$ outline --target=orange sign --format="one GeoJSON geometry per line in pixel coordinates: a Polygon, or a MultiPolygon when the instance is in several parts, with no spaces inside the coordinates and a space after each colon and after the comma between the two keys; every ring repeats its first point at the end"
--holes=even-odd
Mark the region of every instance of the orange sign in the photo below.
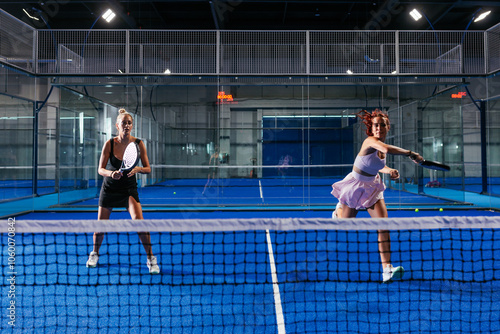
{"type": "Polygon", "coordinates": [[[222,104],[225,103],[238,103],[233,100],[233,96],[231,94],[227,94],[223,91],[219,91],[217,97],[217,102],[222,104]]]}
{"type": "Polygon", "coordinates": [[[456,94],[452,94],[451,96],[452,98],[456,98],[460,99],[465,96],[466,96],[466,92],[459,92],[456,94]]]}

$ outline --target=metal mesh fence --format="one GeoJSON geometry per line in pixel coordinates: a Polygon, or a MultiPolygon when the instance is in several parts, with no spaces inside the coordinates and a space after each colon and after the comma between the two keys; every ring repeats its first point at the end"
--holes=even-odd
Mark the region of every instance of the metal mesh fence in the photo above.
{"type": "Polygon", "coordinates": [[[221,34],[221,73],[236,74],[295,74],[306,73],[306,33],[302,31],[223,31],[221,34]]]}
{"type": "MultiPolygon", "coordinates": [[[[453,74],[462,73],[463,69],[462,54],[462,49],[461,45],[457,45],[457,46],[444,53],[439,56],[436,60],[435,66],[436,66],[435,72],[441,74],[453,74]]],[[[442,82],[450,80],[450,78],[445,78],[441,77],[438,82],[442,82]]],[[[461,78],[454,78],[457,82],[461,81],[461,78]]]]}
{"type": "Polygon", "coordinates": [[[77,67],[74,63],[56,68],[55,64],[62,64],[69,59],[81,63],[80,70],[82,74],[103,74],[126,73],[136,74],[253,75],[342,75],[445,74],[486,74],[484,38],[484,32],[444,31],[160,31],[120,30],[78,31],[59,31],[39,30],[39,73],[72,73],[77,67]],[[66,52],[60,55],[54,52],[54,41],[53,35],[59,44],[63,44],[66,52]],[[57,62],[48,60],[67,56],[70,51],[82,58],[63,58],[57,62]]]}
{"type": "Polygon", "coordinates": [[[216,40],[217,36],[215,31],[141,31],[130,31],[130,66],[128,70],[132,73],[144,73],[187,74],[193,73],[202,74],[211,74],[216,73],[216,55],[217,45],[216,40]]]}
{"type": "Polygon", "coordinates": [[[83,58],[77,53],[73,51],[69,48],[62,44],[59,44],[58,49],[59,47],[58,67],[59,65],[60,72],[65,73],[81,73],[83,65],[83,58]]]}
{"type": "Polygon", "coordinates": [[[0,11],[0,60],[29,71],[34,71],[34,44],[36,30],[23,22],[15,18],[6,12],[0,11]]]}
{"type": "Polygon", "coordinates": [[[456,44],[452,45],[445,44],[445,39],[439,32],[429,31],[407,31],[399,33],[399,55],[400,73],[408,73],[412,74],[423,73],[436,73],[439,68],[436,63],[436,59],[446,51],[456,46],[456,44]]]}
{"type": "Polygon", "coordinates": [[[394,32],[348,31],[316,31],[310,33],[310,63],[311,73],[316,74],[330,73],[345,74],[359,74],[390,73],[395,70],[394,64],[395,36],[394,32]]]}
{"type": "MultiPolygon", "coordinates": [[[[480,31],[466,31],[457,33],[460,38],[461,51],[462,55],[463,73],[474,74],[483,74],[488,72],[485,62],[490,55],[485,49],[485,33],[480,31]]],[[[456,41],[456,35],[455,35],[454,41],[456,41]]]]}
{"type": "Polygon", "coordinates": [[[392,74],[413,75],[449,75],[488,74],[500,69],[500,24],[486,31],[374,31],[370,30],[348,31],[242,31],[188,30],[64,30],[36,29],[0,10],[0,60],[38,74],[147,74],[218,75],[378,75],[387,76],[392,74]]]}
{"type": "Polygon", "coordinates": [[[486,31],[488,63],[487,68],[489,73],[491,73],[500,70],[500,23],[491,28],[486,31]]]}

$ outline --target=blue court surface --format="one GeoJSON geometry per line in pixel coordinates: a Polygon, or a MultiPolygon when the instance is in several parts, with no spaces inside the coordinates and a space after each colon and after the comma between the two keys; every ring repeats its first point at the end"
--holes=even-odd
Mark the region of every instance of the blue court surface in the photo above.
{"type": "MultiPolygon", "coordinates": [[[[5,320],[2,324],[2,333],[105,333],[394,333],[500,333],[500,229],[427,229],[391,231],[392,263],[405,266],[404,280],[382,284],[376,231],[299,230],[295,231],[278,231],[170,232],[152,233],[152,246],[161,268],[160,275],[150,275],[145,264],[146,257],[136,233],[107,233],[97,268],[87,268],[85,264],[92,247],[92,233],[18,234],[16,238],[16,328],[8,327],[5,320]]],[[[144,215],[150,219],[186,218],[215,219],[272,217],[327,218],[331,211],[255,211],[148,212],[144,215]]],[[[476,210],[389,211],[391,217],[420,216],[424,219],[439,216],[499,216],[497,212],[476,210]]],[[[46,211],[17,216],[15,220],[52,219],[66,220],[71,226],[71,219],[96,219],[96,212],[52,212],[46,211]]],[[[128,213],[122,211],[113,213],[112,219],[128,218],[128,213]]],[[[8,305],[5,295],[1,304],[4,311],[8,305]]],[[[367,217],[367,212],[360,212],[359,217],[367,217]]],[[[2,290],[9,289],[4,279],[2,290]]]]}
{"type": "MultiPolygon", "coordinates": [[[[138,188],[143,207],[208,206],[226,205],[233,206],[243,206],[310,205],[314,206],[323,205],[333,205],[337,201],[331,194],[331,184],[339,180],[330,178],[277,178],[243,179],[216,179],[207,185],[207,179],[173,179],[138,188]]],[[[475,180],[470,183],[476,187],[474,191],[465,191],[457,184],[441,180],[442,186],[434,188],[428,187],[419,190],[416,184],[392,183],[384,193],[386,204],[393,206],[454,206],[458,204],[468,204],[476,199],[485,207],[494,207],[500,204],[500,197],[480,195],[480,184],[475,180]]],[[[60,191],[59,206],[81,207],[94,207],[98,205],[99,186],[92,182],[77,184],[68,181],[59,183],[58,187],[60,191]],[[72,195],[65,196],[75,189],[86,190],[88,194],[93,193],[95,197],[74,202],[72,195]]],[[[16,180],[0,183],[0,187],[3,191],[0,196],[0,200],[7,201],[11,198],[21,198],[32,194],[32,182],[16,180]]],[[[51,181],[39,181],[37,191],[39,196],[38,201],[43,201],[43,195],[47,195],[55,192],[55,182],[51,181]]],[[[498,193],[490,186],[489,193],[498,193]]]]}
{"type": "MultiPolygon", "coordinates": [[[[171,180],[144,187],[139,189],[139,195],[144,206],[174,206],[190,204],[194,206],[235,205],[323,205],[337,202],[331,194],[331,184],[338,180],[326,179],[225,179],[214,180],[209,187],[204,188],[208,181],[204,179],[191,179],[189,180],[171,180]]],[[[407,191],[401,191],[393,189],[387,189],[384,195],[388,204],[395,204],[446,205],[457,200],[449,200],[435,196],[423,196],[407,191]]],[[[98,197],[86,201],[82,201],[72,205],[83,206],[98,206],[98,197]]]]}

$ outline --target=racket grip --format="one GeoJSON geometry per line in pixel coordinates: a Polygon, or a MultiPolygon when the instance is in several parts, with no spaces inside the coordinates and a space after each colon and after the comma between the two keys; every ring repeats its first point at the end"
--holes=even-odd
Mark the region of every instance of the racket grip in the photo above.
{"type": "MultiPolygon", "coordinates": [[[[416,159],[419,154],[410,150],[408,156],[412,161],[416,161],[416,159]]],[[[416,162],[419,164],[422,162],[416,162]]]]}

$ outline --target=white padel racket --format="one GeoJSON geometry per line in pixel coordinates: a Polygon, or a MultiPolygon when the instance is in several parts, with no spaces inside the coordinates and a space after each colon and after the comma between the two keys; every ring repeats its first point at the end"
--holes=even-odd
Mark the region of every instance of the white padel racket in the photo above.
{"type": "Polygon", "coordinates": [[[125,150],[123,157],[122,164],[119,170],[121,172],[128,172],[131,170],[138,164],[139,160],[139,150],[138,145],[134,142],[128,144],[125,150]]]}

